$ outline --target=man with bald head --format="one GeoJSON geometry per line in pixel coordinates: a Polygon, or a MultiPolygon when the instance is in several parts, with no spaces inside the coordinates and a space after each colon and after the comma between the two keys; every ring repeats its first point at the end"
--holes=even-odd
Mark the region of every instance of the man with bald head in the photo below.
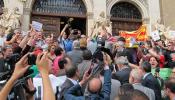
{"type": "Polygon", "coordinates": [[[64,96],[65,98],[65,100],[110,100],[111,86],[111,70],[109,68],[109,64],[110,64],[109,60],[109,56],[106,56],[106,58],[104,58],[104,79],[103,90],[101,91],[102,86],[102,82],[101,82],[100,78],[92,78],[88,83],[88,91],[91,93],[87,96],[75,96],[74,93],[76,93],[77,90],[81,90],[81,87],[90,79],[91,75],[88,74],[88,71],[86,71],[84,75],[82,80],[76,85],[72,87],[68,90],[64,96]]]}
{"type": "Polygon", "coordinates": [[[95,93],[93,94],[98,93],[99,93],[101,89],[102,85],[102,83],[100,79],[98,78],[93,78],[93,79],[89,81],[88,85],[88,89],[90,93],[95,93]]]}
{"type": "Polygon", "coordinates": [[[141,91],[146,94],[149,98],[149,100],[155,100],[155,94],[153,90],[146,87],[141,84],[141,82],[143,75],[142,71],[139,69],[132,69],[131,73],[130,74],[129,81],[132,85],[133,84],[134,89],[140,90],[141,91]]]}

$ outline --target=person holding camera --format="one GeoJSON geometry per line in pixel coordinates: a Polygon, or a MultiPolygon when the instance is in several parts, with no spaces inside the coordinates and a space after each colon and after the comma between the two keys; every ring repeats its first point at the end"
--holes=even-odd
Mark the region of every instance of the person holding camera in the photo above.
{"type": "MultiPolygon", "coordinates": [[[[55,100],[55,96],[53,92],[49,78],[49,60],[47,56],[47,53],[43,54],[39,54],[37,57],[36,63],[39,71],[43,80],[41,81],[43,81],[44,95],[44,100],[55,100]]],[[[24,55],[15,65],[15,68],[13,73],[11,77],[0,92],[0,94],[1,100],[6,100],[10,92],[15,84],[18,80],[20,78],[25,74],[29,67],[27,60],[28,62],[28,54],[24,55]]]]}
{"type": "Polygon", "coordinates": [[[103,53],[104,65],[104,80],[103,89],[101,92],[102,84],[102,83],[100,79],[96,77],[94,78],[91,77],[94,75],[88,73],[88,71],[86,71],[84,75],[82,80],[76,85],[72,87],[68,90],[64,96],[65,98],[65,100],[98,100],[96,99],[101,100],[110,100],[111,86],[111,71],[109,67],[109,66],[111,62],[110,58],[107,54],[103,53]],[[88,85],[88,90],[90,93],[90,95],[86,96],[75,96],[74,93],[76,93],[77,90],[81,90],[82,86],[87,83],[88,85]],[[90,81],[87,80],[91,79],[90,80],[90,81]]]}

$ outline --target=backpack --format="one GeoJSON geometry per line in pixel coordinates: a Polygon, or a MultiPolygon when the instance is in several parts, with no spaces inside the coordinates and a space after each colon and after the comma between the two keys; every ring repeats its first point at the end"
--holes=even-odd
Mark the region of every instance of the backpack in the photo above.
{"type": "Polygon", "coordinates": [[[71,40],[67,39],[68,40],[63,40],[63,44],[65,52],[73,51],[72,50],[72,46],[73,42],[71,40]]]}

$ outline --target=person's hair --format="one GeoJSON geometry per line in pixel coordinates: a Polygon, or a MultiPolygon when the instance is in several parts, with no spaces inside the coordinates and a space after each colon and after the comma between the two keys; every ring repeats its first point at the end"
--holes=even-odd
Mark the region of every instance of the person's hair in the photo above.
{"type": "Polygon", "coordinates": [[[141,81],[142,77],[142,75],[140,75],[139,71],[141,70],[139,69],[132,69],[132,72],[131,70],[130,74],[135,80],[140,81],[141,81]]]}
{"type": "Polygon", "coordinates": [[[136,89],[133,89],[135,90],[128,92],[130,93],[124,94],[120,94],[116,96],[115,100],[149,100],[148,96],[141,91],[136,89]]]}
{"type": "Polygon", "coordinates": [[[63,58],[62,57],[60,61],[58,61],[58,64],[60,69],[64,69],[66,67],[64,65],[68,63],[69,62],[65,59],[67,58],[71,60],[72,59],[68,56],[66,54],[63,58]]]}
{"type": "Polygon", "coordinates": [[[171,89],[170,90],[171,92],[175,94],[175,78],[173,77],[169,78],[168,80],[166,80],[165,84],[165,88],[171,89]]]}
{"type": "Polygon", "coordinates": [[[73,48],[80,48],[80,42],[78,40],[74,40],[76,41],[73,41],[73,48]]]}
{"type": "Polygon", "coordinates": [[[115,58],[116,65],[117,64],[128,65],[129,62],[126,56],[120,56],[122,57],[115,58]]]}
{"type": "Polygon", "coordinates": [[[2,49],[3,53],[4,52],[8,49],[10,49],[8,48],[12,49],[12,46],[10,45],[6,45],[8,46],[4,46],[2,49]]]}
{"type": "Polygon", "coordinates": [[[84,50],[83,53],[83,59],[86,60],[91,60],[92,58],[92,54],[90,50],[84,50]]]}
{"type": "Polygon", "coordinates": [[[135,89],[132,94],[132,100],[149,100],[148,96],[141,91],[136,89],[135,89]]]}
{"type": "Polygon", "coordinates": [[[145,61],[146,62],[142,62],[141,65],[141,66],[145,72],[151,72],[151,64],[149,62],[145,61]]]}
{"type": "Polygon", "coordinates": [[[120,51],[118,51],[118,53],[117,51],[115,55],[114,53],[115,57],[127,56],[126,55],[124,52],[120,51]]]}
{"type": "Polygon", "coordinates": [[[125,94],[121,95],[117,95],[115,98],[115,100],[131,100],[132,99],[132,95],[130,94],[125,94]]]}
{"type": "Polygon", "coordinates": [[[158,64],[157,67],[158,67],[160,62],[159,59],[156,58],[157,57],[151,56],[149,58],[149,63],[151,59],[151,58],[155,58],[155,61],[156,60],[158,64]]]}
{"type": "Polygon", "coordinates": [[[151,41],[146,41],[145,43],[151,48],[152,48],[152,44],[151,41]]]}
{"type": "Polygon", "coordinates": [[[70,66],[65,68],[66,75],[69,79],[70,78],[74,77],[78,69],[77,66],[73,65],[70,66]]]}
{"type": "Polygon", "coordinates": [[[90,88],[90,84],[89,86],[91,80],[93,79],[91,79],[88,83],[87,88],[88,86],[88,91],[92,94],[96,94],[100,93],[100,92],[102,89],[102,82],[100,83],[101,87],[97,90],[96,91],[92,91],[90,88]]]}
{"type": "Polygon", "coordinates": [[[49,53],[53,45],[56,49],[56,45],[54,44],[50,44],[48,47],[48,49],[49,53]]]}
{"type": "Polygon", "coordinates": [[[119,36],[118,41],[126,42],[125,38],[121,37],[120,38],[119,36]]]}
{"type": "Polygon", "coordinates": [[[20,28],[16,28],[14,31],[14,33],[19,33],[17,32],[21,33],[21,29],[20,28]]]}
{"type": "Polygon", "coordinates": [[[118,95],[130,94],[131,93],[134,91],[134,88],[132,84],[126,83],[122,85],[121,85],[119,89],[118,95]]]}
{"type": "Polygon", "coordinates": [[[62,54],[63,50],[61,47],[57,47],[54,51],[55,55],[58,56],[62,54]]]}

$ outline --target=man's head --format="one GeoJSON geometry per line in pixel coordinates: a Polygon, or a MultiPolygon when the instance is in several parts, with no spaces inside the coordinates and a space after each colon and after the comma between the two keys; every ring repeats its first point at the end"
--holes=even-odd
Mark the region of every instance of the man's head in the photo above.
{"type": "Polygon", "coordinates": [[[147,73],[151,72],[151,64],[149,62],[145,61],[146,62],[141,63],[141,69],[143,73],[147,73]]]}
{"type": "Polygon", "coordinates": [[[135,89],[132,94],[132,100],[149,100],[148,96],[142,92],[143,91],[137,90],[135,89]]]}
{"type": "Polygon", "coordinates": [[[115,100],[149,100],[148,96],[141,91],[136,89],[131,90],[133,91],[127,91],[129,92],[125,94],[121,94],[116,97],[115,100]]]}
{"type": "Polygon", "coordinates": [[[92,54],[90,50],[84,50],[83,53],[83,59],[86,60],[91,60],[92,58],[92,54]]]}
{"type": "Polygon", "coordinates": [[[12,56],[13,53],[12,46],[7,46],[3,48],[3,53],[5,58],[12,56]]]}
{"type": "Polygon", "coordinates": [[[90,93],[95,94],[99,93],[101,91],[102,83],[100,79],[98,78],[93,78],[93,79],[89,81],[88,85],[88,89],[90,93]]]}
{"type": "Polygon", "coordinates": [[[124,47],[125,47],[125,43],[123,41],[119,41],[115,43],[115,47],[117,51],[123,51],[124,47]]]}
{"type": "Polygon", "coordinates": [[[63,38],[66,39],[68,38],[68,36],[64,31],[63,36],[63,38]]]}
{"type": "Polygon", "coordinates": [[[165,92],[168,97],[173,98],[175,97],[175,78],[172,78],[168,79],[165,83],[165,92]]]}
{"type": "Polygon", "coordinates": [[[76,41],[73,41],[73,48],[75,49],[79,49],[80,47],[80,42],[78,40],[74,40],[76,41]]]}
{"type": "Polygon", "coordinates": [[[174,42],[170,42],[167,44],[168,50],[173,51],[174,51],[175,47],[173,43],[174,42]]]}
{"type": "Polygon", "coordinates": [[[119,70],[123,68],[123,67],[128,65],[129,61],[128,61],[127,57],[123,56],[119,56],[121,57],[116,57],[115,60],[116,63],[119,68],[119,70]]]}
{"type": "Polygon", "coordinates": [[[134,83],[140,83],[143,75],[141,70],[139,69],[132,69],[131,73],[130,71],[129,83],[133,84],[134,83]]]}
{"type": "Polygon", "coordinates": [[[37,38],[38,40],[42,40],[43,38],[43,33],[41,32],[37,32],[37,38]]]}
{"type": "Polygon", "coordinates": [[[16,34],[21,34],[21,30],[19,29],[15,29],[14,32],[16,34]]]}
{"type": "Polygon", "coordinates": [[[66,76],[69,78],[77,80],[80,78],[80,74],[77,67],[78,66],[72,65],[70,66],[65,67],[66,76]]]}

